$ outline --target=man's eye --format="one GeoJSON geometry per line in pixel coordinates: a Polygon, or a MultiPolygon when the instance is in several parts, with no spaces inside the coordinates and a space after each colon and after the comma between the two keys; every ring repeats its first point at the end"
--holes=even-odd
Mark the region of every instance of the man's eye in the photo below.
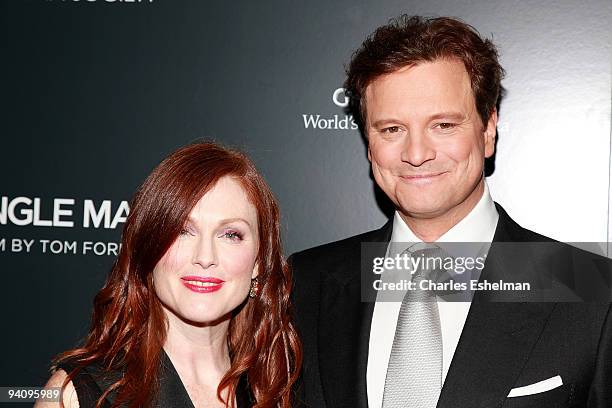
{"type": "Polygon", "coordinates": [[[445,122],[444,123],[440,123],[437,125],[440,129],[445,130],[451,129],[455,127],[457,125],[453,123],[449,123],[445,122]]]}
{"type": "Polygon", "coordinates": [[[384,133],[396,133],[400,131],[400,130],[399,126],[392,126],[382,129],[383,134],[384,133]]]}

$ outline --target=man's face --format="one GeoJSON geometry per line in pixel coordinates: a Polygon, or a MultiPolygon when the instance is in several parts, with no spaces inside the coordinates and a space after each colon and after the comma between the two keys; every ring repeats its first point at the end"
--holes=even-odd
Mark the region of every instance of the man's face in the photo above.
{"type": "Polygon", "coordinates": [[[371,161],[373,174],[378,185],[394,203],[403,218],[433,219],[443,216],[449,216],[459,220],[469,213],[481,197],[484,187],[483,174],[484,158],[493,155],[497,116],[495,111],[484,126],[477,111],[469,77],[462,62],[452,60],[438,60],[403,68],[395,72],[379,77],[367,87],[365,92],[366,114],[366,130],[368,137],[368,157],[371,161]]]}

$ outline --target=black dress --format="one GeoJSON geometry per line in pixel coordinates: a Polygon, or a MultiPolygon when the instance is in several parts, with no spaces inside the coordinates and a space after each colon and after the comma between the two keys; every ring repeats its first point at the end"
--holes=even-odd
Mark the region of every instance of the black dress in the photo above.
{"type": "MultiPolygon", "coordinates": [[[[161,356],[160,379],[158,395],[152,406],[158,408],[195,408],[176,370],[167,354],[162,350],[161,356]]],[[[72,381],[77,393],[80,408],[94,408],[98,399],[107,388],[121,377],[121,373],[117,372],[110,373],[104,373],[99,365],[93,364],[82,369],[72,381]]],[[[241,377],[236,392],[236,398],[237,408],[250,408],[254,403],[245,377],[241,377]]],[[[103,408],[110,408],[116,394],[111,392],[104,400],[103,408]]],[[[69,363],[62,363],[58,367],[69,373],[77,366],[69,363]]]]}

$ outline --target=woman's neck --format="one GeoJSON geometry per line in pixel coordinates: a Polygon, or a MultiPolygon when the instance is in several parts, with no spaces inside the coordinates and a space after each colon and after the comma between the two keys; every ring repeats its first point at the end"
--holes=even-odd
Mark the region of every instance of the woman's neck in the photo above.
{"type": "Polygon", "coordinates": [[[163,347],[184,382],[199,384],[218,384],[221,379],[230,368],[229,350],[227,340],[229,324],[229,317],[210,325],[200,326],[183,321],[171,313],[167,313],[168,319],[168,329],[165,343],[163,347]]]}

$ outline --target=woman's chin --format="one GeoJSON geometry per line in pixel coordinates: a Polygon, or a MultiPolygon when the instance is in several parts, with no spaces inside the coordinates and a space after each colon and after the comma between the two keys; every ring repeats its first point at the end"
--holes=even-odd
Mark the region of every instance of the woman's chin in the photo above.
{"type": "Polygon", "coordinates": [[[211,309],[203,311],[190,311],[186,312],[180,311],[169,311],[175,319],[177,319],[183,323],[193,326],[200,327],[206,327],[215,326],[231,319],[231,312],[220,311],[216,313],[210,310],[211,309]]]}

